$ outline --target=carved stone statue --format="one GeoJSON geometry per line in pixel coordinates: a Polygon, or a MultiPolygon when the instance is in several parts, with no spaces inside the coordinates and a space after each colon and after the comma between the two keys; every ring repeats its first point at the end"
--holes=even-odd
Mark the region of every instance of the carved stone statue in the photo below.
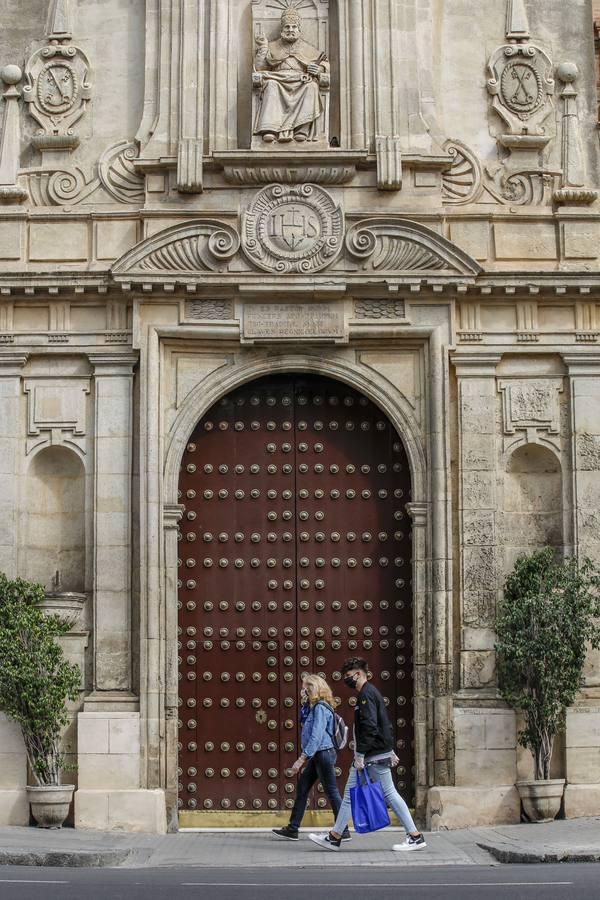
{"type": "Polygon", "coordinates": [[[261,28],[256,37],[255,71],[253,75],[254,85],[261,90],[254,130],[266,143],[295,141],[303,142],[317,139],[317,123],[324,110],[321,92],[329,88],[329,63],[324,52],[302,39],[301,17],[296,9],[290,8],[282,14],[280,38],[270,43],[261,28]]]}

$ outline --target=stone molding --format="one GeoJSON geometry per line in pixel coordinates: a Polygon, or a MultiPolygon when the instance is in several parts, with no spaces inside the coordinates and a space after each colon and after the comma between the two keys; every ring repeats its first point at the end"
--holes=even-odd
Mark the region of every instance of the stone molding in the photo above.
{"type": "Polygon", "coordinates": [[[64,377],[60,378],[31,376],[23,380],[23,391],[27,398],[27,456],[45,446],[64,445],[74,450],[81,457],[85,457],[87,451],[86,436],[87,438],[88,400],[91,389],[91,377],[64,377]]]}
{"type": "MultiPolygon", "coordinates": [[[[147,458],[148,475],[160,488],[164,503],[158,522],[154,503],[146,511],[150,518],[142,533],[149,536],[147,569],[141,581],[149,587],[148,630],[151,635],[165,615],[170,634],[162,637],[166,642],[161,673],[148,671],[148,677],[164,682],[159,712],[152,697],[153,714],[147,719],[149,785],[166,787],[169,805],[176,802],[175,784],[176,750],[176,653],[174,649],[177,621],[173,613],[176,597],[176,547],[174,522],[180,513],[176,495],[181,455],[199,415],[236,386],[269,373],[311,370],[355,386],[383,409],[404,439],[413,475],[412,517],[415,523],[414,565],[415,613],[420,623],[415,657],[420,676],[415,718],[418,719],[417,740],[433,747],[433,732],[436,728],[436,761],[422,750],[418,802],[423,808],[429,783],[447,783],[452,762],[448,758],[451,706],[448,696],[451,683],[449,671],[450,649],[446,646],[448,605],[442,561],[447,559],[446,528],[427,529],[429,493],[425,444],[430,440],[409,413],[407,404],[392,383],[371,369],[344,358],[344,350],[326,349],[317,354],[278,351],[258,357],[255,350],[236,349],[235,365],[215,370],[190,391],[176,411],[165,446],[166,458],[161,457],[154,447],[147,458]],[[427,689],[436,700],[435,720],[426,718],[427,689]],[[155,582],[155,554],[165,561],[165,577],[155,582]],[[428,664],[435,673],[428,690],[424,673],[428,664]],[[160,546],[153,537],[161,529],[163,537],[160,546]],[[437,639],[431,642],[426,637],[434,628],[437,639]]],[[[159,326],[147,330],[148,352],[145,356],[145,372],[154,371],[156,356],[164,357],[168,369],[169,354],[164,355],[176,331],[159,326]]],[[[161,380],[166,377],[166,369],[159,378],[142,374],[142,402],[163,408],[161,380]]],[[[439,346],[439,329],[414,329],[405,336],[414,352],[416,333],[421,347],[431,341],[433,354],[439,346]]],[[[432,465],[435,517],[443,515],[445,487],[436,483],[444,470],[432,465]]],[[[196,342],[195,353],[214,352],[214,326],[209,326],[202,341],[196,342]]],[[[429,389],[437,395],[442,392],[442,371],[436,366],[429,376],[429,389]]],[[[143,439],[154,444],[151,430],[143,439]]]]}
{"type": "Polygon", "coordinates": [[[317,151],[295,150],[279,150],[276,155],[271,152],[257,150],[252,152],[236,150],[215,152],[212,157],[212,165],[222,169],[225,180],[232,185],[301,184],[308,183],[326,185],[348,184],[355,178],[358,168],[367,167],[369,157],[366,151],[349,151],[336,149],[317,151]]]}

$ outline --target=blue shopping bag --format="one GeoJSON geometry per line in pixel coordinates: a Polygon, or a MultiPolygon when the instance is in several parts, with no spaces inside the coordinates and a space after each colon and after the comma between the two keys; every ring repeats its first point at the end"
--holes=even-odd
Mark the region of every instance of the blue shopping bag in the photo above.
{"type": "Polygon", "coordinates": [[[352,817],[354,828],[357,833],[370,833],[384,828],[390,825],[390,819],[381,784],[371,780],[366,770],[357,772],[357,785],[350,789],[352,817]],[[365,782],[361,782],[361,776],[365,777],[365,782]]]}

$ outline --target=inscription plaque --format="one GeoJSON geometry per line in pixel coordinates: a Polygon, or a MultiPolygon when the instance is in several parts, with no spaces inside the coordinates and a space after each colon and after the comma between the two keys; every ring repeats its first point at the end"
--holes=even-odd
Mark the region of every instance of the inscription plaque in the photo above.
{"type": "Polygon", "coordinates": [[[265,340],[297,340],[305,339],[340,340],[345,339],[345,321],[343,304],[335,303],[316,303],[312,304],[286,303],[250,303],[245,306],[243,322],[243,338],[248,341],[265,340]]]}

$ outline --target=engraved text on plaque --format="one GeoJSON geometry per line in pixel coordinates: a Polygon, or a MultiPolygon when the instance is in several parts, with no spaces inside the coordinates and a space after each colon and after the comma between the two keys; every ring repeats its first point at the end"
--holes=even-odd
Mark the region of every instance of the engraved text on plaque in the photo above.
{"type": "Polygon", "coordinates": [[[344,306],[337,303],[290,304],[272,303],[250,303],[245,306],[244,315],[243,338],[250,341],[261,340],[325,339],[332,340],[342,340],[345,336],[344,306]]]}

